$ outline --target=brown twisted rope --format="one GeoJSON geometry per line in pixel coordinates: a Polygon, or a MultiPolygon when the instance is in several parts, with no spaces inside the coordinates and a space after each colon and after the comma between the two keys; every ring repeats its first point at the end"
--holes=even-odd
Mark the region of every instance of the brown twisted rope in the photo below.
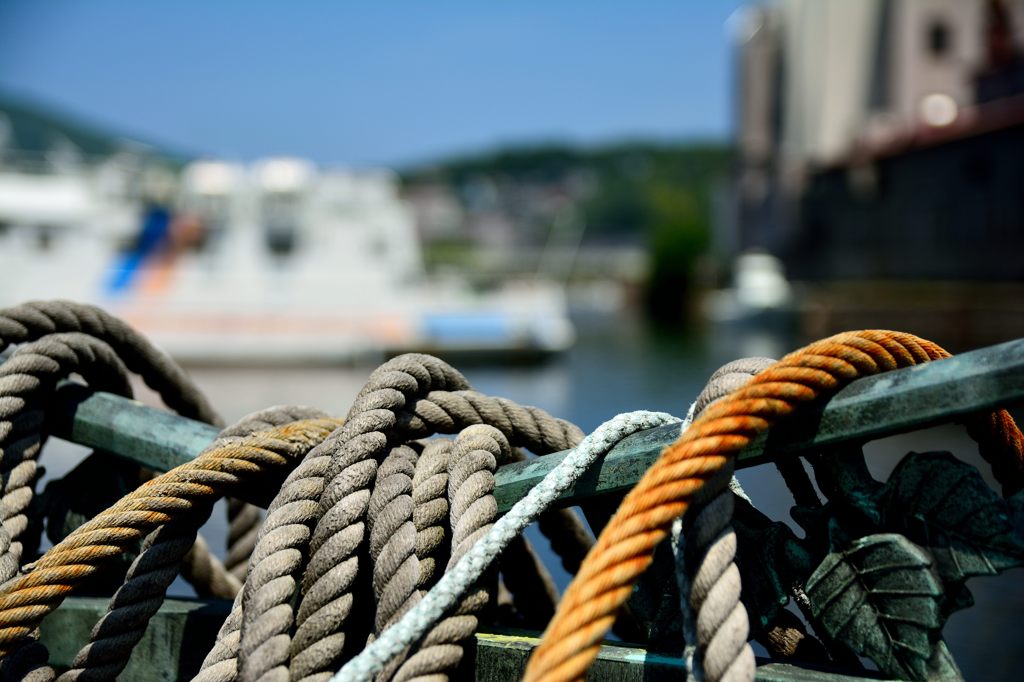
{"type": "Polygon", "coordinates": [[[255,435],[207,452],[194,460],[147,482],[102,513],[77,529],[32,565],[25,567],[27,573],[4,586],[0,593],[0,656],[8,655],[29,636],[45,615],[51,612],[84,580],[96,572],[105,561],[124,552],[128,545],[160,526],[188,516],[197,505],[201,506],[271,471],[279,472],[291,466],[314,444],[322,440],[341,423],[332,419],[314,419],[301,421],[255,435]]]}
{"type": "MultiPolygon", "coordinates": [[[[758,375],[740,389],[710,407],[661,456],[626,498],[602,534],[566,593],[539,647],[534,651],[526,671],[525,680],[551,682],[581,679],[598,652],[601,640],[614,621],[616,611],[626,600],[634,583],[651,563],[654,549],[665,537],[672,521],[685,513],[695,493],[752,439],[802,404],[831,394],[855,378],[950,356],[935,344],[905,333],[871,330],[841,334],[813,344],[791,354],[758,375]]],[[[1024,439],[1008,413],[1001,411],[977,421],[989,428],[973,428],[983,456],[993,464],[994,472],[1007,491],[1019,490],[1024,480],[1024,439]]]]}

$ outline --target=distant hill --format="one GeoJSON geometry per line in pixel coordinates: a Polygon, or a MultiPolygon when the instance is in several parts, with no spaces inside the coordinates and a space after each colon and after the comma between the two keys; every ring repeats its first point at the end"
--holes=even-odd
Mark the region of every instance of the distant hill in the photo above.
{"type": "Polygon", "coordinates": [[[482,194],[493,197],[486,208],[512,217],[517,234],[532,234],[534,243],[542,242],[556,216],[542,209],[553,194],[572,201],[586,227],[584,243],[644,245],[651,257],[645,290],[646,305],[653,318],[673,325],[685,319],[699,257],[710,250],[715,191],[726,184],[732,162],[730,147],[718,142],[630,142],[593,148],[585,148],[556,144],[508,149],[458,158],[406,171],[402,176],[407,188],[422,184],[446,185],[472,213],[474,196],[482,186],[490,188],[482,194]]]}
{"type": "Polygon", "coordinates": [[[677,208],[666,204],[686,203],[690,207],[682,209],[707,216],[712,190],[729,172],[732,152],[726,144],[714,142],[660,142],[638,141],[595,147],[581,147],[559,144],[507,148],[480,154],[459,157],[406,170],[402,175],[406,185],[428,182],[447,184],[457,191],[485,179],[502,185],[561,187],[574,198],[585,213],[590,236],[620,234],[649,235],[667,213],[675,213],[677,208]]]}
{"type": "Polygon", "coordinates": [[[10,127],[4,144],[8,150],[29,155],[41,155],[63,143],[70,142],[86,157],[105,157],[127,149],[146,152],[173,162],[180,162],[186,159],[186,155],[106,130],[99,126],[84,122],[77,115],[0,91],[0,114],[10,127]]]}

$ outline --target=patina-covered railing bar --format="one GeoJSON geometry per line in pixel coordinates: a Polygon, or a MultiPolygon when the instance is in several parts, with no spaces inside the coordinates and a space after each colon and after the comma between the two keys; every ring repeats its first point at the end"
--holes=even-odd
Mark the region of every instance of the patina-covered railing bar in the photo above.
{"type": "MultiPolygon", "coordinates": [[[[860,379],[851,383],[823,405],[805,410],[750,445],[740,456],[737,468],[757,465],[772,457],[804,454],[842,443],[858,443],[955,419],[968,414],[1024,402],[1024,340],[1016,340],[942,360],[860,379]]],[[[153,470],[165,471],[193,458],[216,437],[218,429],[111,394],[94,392],[75,382],[65,382],[59,389],[51,430],[56,436],[133,460],[153,470]]],[[[626,438],[565,494],[561,501],[569,506],[589,497],[629,490],[665,447],[679,436],[679,426],[664,426],[626,438]]],[[[495,494],[500,512],[506,511],[565,457],[565,452],[502,467],[497,471],[495,494]]],[[[270,491],[240,491],[242,498],[266,507],[270,491]]]]}

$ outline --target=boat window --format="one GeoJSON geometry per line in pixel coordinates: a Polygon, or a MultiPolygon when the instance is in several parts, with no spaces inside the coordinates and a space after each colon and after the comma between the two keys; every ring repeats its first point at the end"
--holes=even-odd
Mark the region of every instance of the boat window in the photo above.
{"type": "Polygon", "coordinates": [[[39,251],[49,251],[53,245],[54,233],[55,231],[53,227],[49,225],[39,225],[36,231],[36,246],[39,251]]]}
{"type": "Polygon", "coordinates": [[[387,255],[388,251],[388,243],[383,237],[375,236],[370,239],[369,247],[371,255],[378,257],[383,257],[387,255]]]}
{"type": "Polygon", "coordinates": [[[947,55],[950,51],[952,40],[951,31],[947,23],[940,19],[934,19],[928,24],[927,35],[927,44],[930,54],[935,58],[941,58],[947,55]]]}
{"type": "Polygon", "coordinates": [[[287,192],[274,192],[266,194],[263,201],[262,212],[265,242],[267,249],[276,256],[286,256],[292,253],[297,245],[297,235],[300,218],[300,196],[294,193],[287,192]]]}

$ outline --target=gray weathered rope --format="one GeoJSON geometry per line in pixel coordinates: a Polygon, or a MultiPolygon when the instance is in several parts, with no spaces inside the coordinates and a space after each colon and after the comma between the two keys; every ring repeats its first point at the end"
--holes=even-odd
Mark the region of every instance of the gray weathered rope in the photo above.
{"type": "Polygon", "coordinates": [[[234,499],[230,499],[227,503],[228,526],[227,547],[227,555],[224,563],[227,570],[235,577],[240,580],[244,580],[247,572],[248,560],[255,546],[256,539],[262,520],[262,514],[257,506],[234,499]]]}
{"type": "MultiPolygon", "coordinates": [[[[227,498],[228,533],[227,538],[227,552],[224,562],[224,568],[241,583],[246,577],[250,557],[254,548],[263,517],[261,510],[257,506],[232,498],[227,498]]],[[[269,408],[250,415],[224,433],[222,437],[230,435],[243,436],[303,418],[314,418],[327,415],[320,410],[306,406],[279,406],[269,408]]]]}
{"type": "Polygon", "coordinates": [[[334,452],[341,444],[340,428],[311,451],[288,477],[270,505],[251,558],[248,577],[196,679],[206,682],[233,680],[237,678],[240,665],[251,671],[251,680],[267,676],[272,679],[287,678],[290,651],[295,615],[291,603],[306,562],[312,530],[320,511],[318,502],[334,452]],[[262,648],[257,671],[240,650],[244,619],[246,636],[253,639],[244,651],[255,651],[265,641],[274,640],[275,646],[262,648]],[[259,639],[269,629],[253,626],[272,620],[268,638],[259,639]],[[283,581],[290,581],[287,590],[278,589],[283,581]]]}
{"type": "MultiPolygon", "coordinates": [[[[431,357],[424,366],[422,356],[404,356],[376,370],[351,409],[348,422],[317,447],[289,477],[267,515],[260,537],[274,535],[277,542],[274,555],[294,557],[277,565],[275,578],[304,571],[311,584],[305,587],[297,619],[290,606],[293,589],[280,589],[268,600],[237,600],[231,616],[223,627],[198,679],[209,680],[234,679],[251,658],[246,653],[259,651],[253,674],[243,677],[255,679],[290,664],[292,677],[315,673],[310,661],[329,677],[329,663],[339,655],[346,635],[341,624],[352,608],[356,595],[343,595],[340,604],[329,601],[339,584],[335,582],[318,591],[315,578],[326,572],[350,586],[355,579],[355,550],[362,545],[363,529],[357,523],[354,529],[344,515],[322,518],[337,524],[327,538],[351,558],[316,565],[317,555],[310,550],[309,526],[284,521],[277,508],[306,505],[301,516],[308,524],[323,512],[307,508],[311,501],[318,499],[325,487],[324,455],[336,458],[347,449],[350,457],[357,446],[378,448],[372,460],[359,459],[344,481],[354,492],[356,503],[364,508],[369,502],[369,486],[378,459],[389,444],[444,430],[456,430],[492,415],[531,450],[543,452],[544,448],[563,449],[566,440],[578,438],[578,429],[535,409],[465,391],[452,395],[447,390],[431,394],[439,403],[415,395],[436,377],[441,385],[465,385],[460,375],[431,357]],[[276,624],[254,629],[254,646],[238,648],[247,631],[245,626],[256,603],[267,613],[273,611],[276,624]],[[324,607],[337,609],[325,612],[333,617],[343,613],[330,640],[309,624],[309,615],[321,613],[324,607]],[[274,648],[261,648],[261,637],[271,631],[279,643],[291,639],[289,656],[274,648]],[[410,415],[406,402],[419,411],[410,415]],[[295,621],[299,623],[294,635],[289,635],[295,621]],[[302,557],[313,555],[308,567],[302,557]],[[284,525],[291,525],[288,531],[277,530],[284,525]],[[407,401],[402,389],[413,398],[407,401]]],[[[418,557],[428,555],[429,523],[414,513],[418,557]]],[[[268,555],[259,551],[259,539],[243,594],[256,589],[255,572],[268,555]]],[[[429,472],[422,457],[416,472],[429,472]]],[[[416,587],[421,590],[430,581],[421,579],[416,587]]],[[[444,542],[442,532],[433,544],[444,542]]]]}
{"type": "Polygon", "coordinates": [[[182,559],[191,547],[199,527],[208,517],[211,510],[209,504],[205,510],[197,510],[189,518],[173,522],[155,530],[145,540],[142,551],[133,562],[123,584],[114,594],[106,612],[92,629],[89,642],[76,655],[70,669],[59,677],[59,681],[114,679],[123,671],[135,646],[142,637],[149,620],[164,601],[166,590],[180,570],[182,559]]]}
{"type": "Polygon", "coordinates": [[[0,478],[3,484],[3,494],[0,498],[0,585],[17,575],[21,559],[22,547],[18,539],[28,526],[27,509],[32,499],[38,470],[36,461],[43,442],[42,427],[43,402],[54,390],[58,381],[72,373],[78,373],[99,389],[127,396],[131,395],[125,367],[107,344],[85,334],[72,333],[50,335],[17,349],[9,359],[0,366],[0,478]]]}
{"type": "Polygon", "coordinates": [[[297,627],[292,643],[290,670],[293,679],[327,679],[345,644],[344,624],[357,596],[352,589],[358,570],[356,550],[364,540],[364,525],[370,494],[369,488],[376,474],[377,464],[390,445],[404,440],[396,435],[400,411],[417,398],[433,390],[461,389],[468,385],[463,376],[445,363],[429,356],[406,355],[393,359],[374,371],[350,410],[348,419],[340,430],[340,441],[325,477],[327,481],[320,499],[320,512],[310,543],[310,558],[303,576],[303,598],[297,614],[297,627]]]}
{"type": "Polygon", "coordinates": [[[416,592],[419,579],[419,562],[416,552],[416,530],[413,518],[414,503],[412,496],[412,485],[418,453],[406,445],[398,445],[391,450],[380,465],[370,499],[367,516],[370,556],[373,568],[372,579],[376,608],[374,619],[374,632],[378,633],[388,626],[392,619],[403,611],[416,592]]]}
{"type": "MultiPolygon", "coordinates": [[[[300,537],[304,534],[308,538],[309,531],[303,521],[303,501],[307,518],[316,507],[315,502],[319,489],[312,496],[309,492],[310,482],[318,482],[322,489],[322,475],[329,461],[329,456],[317,455],[332,437],[331,435],[310,451],[286,479],[268,510],[267,518],[260,530],[260,537],[269,535],[273,538],[265,542],[250,559],[250,565],[265,564],[261,572],[249,574],[243,588],[236,596],[231,612],[221,628],[214,646],[208,654],[196,679],[211,680],[233,680],[238,675],[243,613],[243,602],[247,604],[253,621],[258,622],[263,614],[274,605],[260,608],[265,600],[264,588],[276,579],[291,575],[294,584],[294,575],[301,563],[302,543],[300,537]],[[282,536],[290,537],[295,548],[279,547],[278,539],[282,536]],[[286,563],[291,559],[291,570],[286,563]]],[[[320,412],[312,408],[291,408],[293,416],[304,414],[316,415],[320,412]]],[[[269,670],[274,668],[274,660],[268,656],[265,664],[269,670]]],[[[241,434],[228,429],[224,433],[232,436],[241,434]]],[[[285,630],[291,627],[291,619],[284,621],[285,630]]],[[[287,650],[282,661],[287,662],[287,650]]],[[[270,633],[268,639],[276,636],[270,633]]]]}
{"type": "MultiPolygon", "coordinates": [[[[0,310],[0,352],[11,344],[23,343],[56,333],[75,332],[86,334],[106,343],[130,371],[139,375],[145,383],[157,393],[168,407],[182,415],[216,425],[222,424],[222,420],[197,387],[180,367],[122,320],[95,306],[62,300],[30,302],[0,310]]],[[[229,502],[229,565],[243,564],[251,549],[249,542],[259,522],[257,509],[251,505],[229,502]]],[[[209,557],[205,555],[200,563],[211,565],[209,557]]],[[[201,557],[203,550],[200,546],[196,551],[201,557]]]]}
{"type": "MultiPolygon", "coordinates": [[[[105,614],[92,629],[89,642],[76,656],[70,669],[59,678],[66,681],[81,679],[113,679],[123,671],[135,646],[141,638],[150,619],[164,600],[168,588],[186,561],[186,554],[196,555],[194,544],[198,539],[198,529],[209,516],[212,504],[205,509],[199,509],[186,519],[169,524],[157,529],[147,537],[142,551],[130,568],[123,584],[114,595],[105,614]]],[[[281,406],[262,410],[244,418],[221,434],[205,451],[224,446],[230,441],[302,419],[325,417],[322,411],[304,407],[281,406]]],[[[209,563],[201,569],[215,573],[198,582],[208,588],[219,592],[221,596],[233,597],[240,586],[231,574],[221,569],[215,572],[209,563]]],[[[195,571],[197,564],[191,563],[190,568],[195,571]]]]}
{"type": "Polygon", "coordinates": [[[55,679],[55,671],[48,664],[49,653],[46,647],[37,640],[32,640],[8,656],[0,657],[0,680],[19,680],[23,682],[50,682],[55,679]]]}
{"type": "MultiPolygon", "coordinates": [[[[673,545],[679,565],[677,571],[683,614],[684,654],[687,660],[688,680],[713,682],[739,682],[753,679],[755,668],[753,652],[748,643],[749,625],[747,614],[740,600],[741,587],[739,570],[735,563],[736,537],[731,525],[734,502],[732,486],[727,484],[732,477],[732,461],[706,485],[700,499],[696,500],[685,520],[677,520],[673,525],[673,545]],[[684,542],[683,528],[688,527],[684,542]]],[[[729,363],[713,373],[691,408],[688,420],[695,418],[710,404],[744,385],[756,374],[772,364],[772,360],[764,358],[746,358],[729,363]]]]}
{"type": "MultiPolygon", "coordinates": [[[[370,500],[367,516],[370,561],[372,566],[372,584],[376,609],[373,615],[373,636],[387,627],[390,622],[415,602],[420,574],[417,548],[412,485],[419,453],[407,445],[393,447],[379,467],[370,500]]],[[[382,680],[390,679],[390,675],[399,666],[396,662],[390,671],[381,675],[382,680]]]]}
{"type": "Polygon", "coordinates": [[[365,491],[391,433],[395,441],[442,432],[451,432],[470,424],[486,421],[532,450],[543,451],[551,442],[562,442],[575,428],[534,408],[524,408],[509,401],[488,398],[472,391],[443,389],[410,395],[408,401],[397,391],[380,382],[371,381],[353,406],[349,425],[362,441],[351,440],[363,448],[348,446],[350,451],[335,459],[335,466],[341,465],[335,478],[337,485],[326,487],[321,502],[324,511],[311,544],[313,554],[304,577],[304,598],[299,610],[299,626],[293,641],[292,664],[293,677],[317,676],[311,679],[326,678],[343,645],[342,624],[349,613],[354,595],[349,593],[356,567],[351,547],[329,546],[327,538],[349,528],[361,541],[367,498],[365,491]],[[315,642],[318,649],[306,655],[315,642]],[[330,581],[324,576],[333,569],[330,581]]]}
{"type": "Polygon", "coordinates": [[[180,570],[181,576],[194,587],[198,598],[233,599],[241,589],[243,583],[227,570],[212,552],[202,536],[197,534],[192,546],[183,558],[180,570]]]}
{"type": "MultiPolygon", "coordinates": [[[[95,306],[68,301],[53,300],[30,302],[0,310],[0,352],[12,344],[26,343],[50,335],[64,333],[82,333],[105,343],[130,371],[139,375],[145,383],[157,393],[168,407],[182,415],[213,424],[221,424],[222,420],[190,378],[180,367],[122,320],[95,306]]],[[[217,571],[218,565],[202,544],[193,553],[199,570],[192,572],[197,576],[209,575],[222,586],[224,582],[217,571]]],[[[235,537],[246,538],[248,531],[243,522],[251,523],[254,507],[229,507],[229,520],[233,521],[235,537]]],[[[241,545],[233,551],[236,557],[245,551],[245,546],[241,545]]]]}
{"type": "MultiPolygon", "coordinates": [[[[417,555],[420,561],[420,591],[428,590],[438,579],[437,564],[444,562],[449,553],[445,545],[451,539],[445,534],[449,516],[447,493],[449,460],[452,441],[438,438],[428,442],[418,461],[413,481],[414,517],[417,530],[417,555]]],[[[536,557],[525,538],[517,538],[507,550],[502,559],[506,567],[515,567],[514,571],[507,572],[505,583],[514,599],[516,607],[528,621],[541,628],[554,611],[554,605],[557,601],[557,591],[545,567],[536,557]]],[[[568,570],[586,554],[592,542],[575,513],[567,509],[558,509],[544,514],[541,529],[551,541],[554,550],[568,570]]],[[[543,431],[563,434],[568,441],[547,444],[559,450],[569,449],[577,443],[576,429],[565,429],[545,415],[543,431]]],[[[519,448],[511,448],[511,461],[524,461],[526,457],[519,448]]]]}
{"type": "MultiPolygon", "coordinates": [[[[558,590],[548,571],[525,536],[517,535],[508,545],[499,560],[498,565],[504,587],[511,598],[511,602],[524,627],[542,630],[554,613],[558,598],[558,590]]],[[[594,542],[574,512],[568,509],[559,509],[542,514],[538,526],[550,541],[553,549],[560,558],[563,566],[571,565],[587,552],[594,542]],[[566,531],[572,534],[568,542],[561,535],[566,531]],[[556,523],[547,522],[555,517],[556,523]]],[[[517,462],[528,459],[518,447],[511,450],[511,460],[517,462]]],[[[579,443],[578,439],[560,450],[570,449],[579,443]]]]}
{"type": "Polygon", "coordinates": [[[500,519],[468,551],[413,608],[341,669],[331,680],[370,680],[396,656],[421,638],[455,605],[494,562],[512,538],[519,534],[577,480],[588,467],[625,437],[636,432],[680,420],[663,413],[635,412],[619,415],[603,424],[570,453],[500,519]]]}
{"type": "MultiPolygon", "coordinates": [[[[250,564],[250,576],[243,591],[243,598],[237,600],[197,679],[208,680],[234,679],[240,666],[248,666],[246,651],[255,651],[263,641],[254,635],[253,644],[239,652],[244,622],[264,622],[264,616],[276,619],[274,627],[256,628],[258,634],[269,631],[275,642],[284,642],[299,655],[291,655],[291,664],[300,666],[324,657],[332,659],[343,646],[344,636],[335,638],[330,649],[318,641],[317,630],[305,622],[311,614],[300,609],[298,632],[293,640],[290,633],[295,617],[291,607],[291,595],[294,590],[262,589],[269,585],[278,586],[285,582],[281,578],[295,580],[306,567],[305,556],[310,555],[311,528],[322,513],[319,503],[328,475],[334,478],[331,462],[348,447],[350,457],[357,462],[353,472],[364,477],[375,470],[376,462],[358,457],[367,449],[387,442],[377,429],[395,421],[394,414],[383,406],[399,407],[405,403],[405,395],[427,390],[432,385],[466,385],[460,374],[428,356],[405,356],[387,363],[374,372],[359,396],[344,427],[337,430],[309,454],[289,477],[271,505],[250,564]]],[[[261,649],[260,659],[264,674],[285,670],[291,652],[280,652],[279,648],[261,649]]],[[[353,556],[349,563],[324,567],[332,575],[356,568],[353,556]]],[[[328,533],[328,541],[345,544],[349,535],[328,533]]],[[[349,613],[351,598],[337,607],[335,612],[349,613]]],[[[358,540],[348,547],[349,556],[361,542],[361,531],[358,540]]],[[[319,596],[307,593],[303,603],[319,596]]],[[[342,575],[348,579],[347,590],[355,576],[342,575]]],[[[326,616],[314,610],[312,615],[326,616]]]]}
{"type": "MultiPolygon", "coordinates": [[[[456,439],[449,459],[447,492],[450,505],[450,525],[452,529],[451,552],[448,567],[454,566],[476,541],[489,530],[498,513],[494,496],[494,473],[498,465],[510,459],[511,449],[505,435],[489,425],[472,425],[463,430],[456,439]]],[[[475,590],[467,594],[449,616],[435,625],[424,638],[420,648],[403,662],[394,677],[395,682],[410,680],[444,680],[463,660],[465,643],[470,640],[478,625],[478,615],[492,599],[496,591],[496,575],[492,572],[491,576],[481,580],[475,590]]],[[[404,610],[387,621],[389,626],[404,614],[404,610]]],[[[388,679],[386,666],[384,673],[377,679],[388,679]]],[[[391,664],[401,660],[396,657],[391,664]]]]}
{"type": "Polygon", "coordinates": [[[123,321],[97,307],[68,301],[55,300],[30,302],[0,310],[0,351],[12,344],[25,343],[48,335],[67,332],[80,332],[105,342],[130,371],[139,375],[145,383],[158,393],[167,406],[184,416],[214,424],[222,423],[220,417],[188,376],[179,366],[123,321]]]}
{"type": "MultiPolygon", "coordinates": [[[[682,551],[686,568],[679,573],[690,572],[689,585],[680,579],[681,595],[688,595],[689,606],[695,616],[693,631],[688,627],[683,631],[691,637],[695,635],[700,660],[690,662],[689,670],[694,680],[745,682],[754,680],[755,664],[753,652],[748,643],[749,625],[746,611],[740,600],[741,590],[740,574],[735,563],[736,536],[731,526],[734,498],[727,484],[732,474],[731,466],[727,466],[715,478],[711,499],[697,508],[684,542],[681,536],[675,543],[682,551]]],[[[682,530],[678,523],[675,529],[682,530]]]]}
{"type": "Polygon", "coordinates": [[[433,391],[413,402],[403,415],[401,427],[409,437],[419,437],[436,433],[456,433],[460,428],[473,424],[487,424],[493,426],[503,433],[511,444],[524,447],[537,454],[554,452],[571,446],[582,439],[583,434],[578,427],[564,420],[554,419],[545,411],[536,407],[520,405],[508,399],[487,396],[471,390],[450,390],[446,391],[433,391]]]}
{"type": "Polygon", "coordinates": [[[449,553],[447,545],[451,542],[447,530],[449,506],[447,498],[448,463],[453,440],[438,438],[427,443],[419,458],[413,480],[412,494],[414,505],[413,518],[417,533],[416,542],[416,552],[419,563],[420,573],[417,589],[428,590],[435,582],[440,573],[439,566],[443,565],[449,553]]]}

